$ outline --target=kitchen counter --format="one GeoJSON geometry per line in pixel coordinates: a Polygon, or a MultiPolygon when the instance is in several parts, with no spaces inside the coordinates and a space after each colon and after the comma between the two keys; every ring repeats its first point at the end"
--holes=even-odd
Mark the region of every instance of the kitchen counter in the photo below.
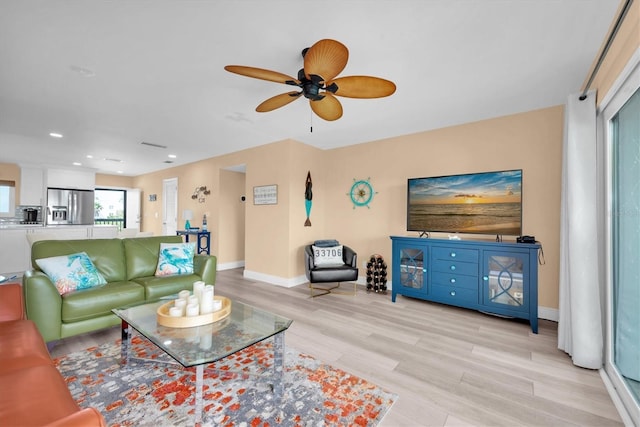
{"type": "Polygon", "coordinates": [[[0,222],[0,229],[31,229],[35,228],[36,229],[40,229],[45,228],[44,225],[40,224],[30,224],[8,223],[4,223],[0,222]]]}

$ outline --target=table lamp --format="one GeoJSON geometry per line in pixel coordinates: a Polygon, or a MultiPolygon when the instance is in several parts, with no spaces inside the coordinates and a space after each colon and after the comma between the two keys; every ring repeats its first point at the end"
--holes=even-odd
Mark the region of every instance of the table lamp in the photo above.
{"type": "Polygon", "coordinates": [[[191,228],[190,221],[191,220],[193,219],[193,211],[189,209],[187,209],[183,210],[182,218],[185,220],[185,230],[189,230],[191,228]]]}

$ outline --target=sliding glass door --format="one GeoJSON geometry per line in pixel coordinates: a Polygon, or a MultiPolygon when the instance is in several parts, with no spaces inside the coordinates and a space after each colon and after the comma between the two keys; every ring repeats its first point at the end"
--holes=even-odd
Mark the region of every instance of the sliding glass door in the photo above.
{"type": "Polygon", "coordinates": [[[603,111],[607,151],[607,198],[608,212],[606,224],[607,234],[607,349],[605,370],[635,425],[640,425],[640,234],[640,70],[634,69],[603,111]]]}

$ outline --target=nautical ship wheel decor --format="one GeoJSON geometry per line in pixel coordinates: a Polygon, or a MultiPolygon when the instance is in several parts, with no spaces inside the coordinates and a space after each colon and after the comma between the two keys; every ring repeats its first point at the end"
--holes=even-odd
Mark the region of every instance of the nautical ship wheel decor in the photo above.
{"type": "Polygon", "coordinates": [[[354,180],[349,193],[347,193],[351,200],[353,204],[353,208],[367,206],[365,207],[370,208],[369,205],[373,198],[374,194],[376,194],[370,182],[370,177],[365,180],[354,180]]]}

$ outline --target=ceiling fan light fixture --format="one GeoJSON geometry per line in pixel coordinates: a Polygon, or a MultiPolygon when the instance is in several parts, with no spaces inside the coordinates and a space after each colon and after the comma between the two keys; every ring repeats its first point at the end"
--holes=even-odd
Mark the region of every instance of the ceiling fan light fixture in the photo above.
{"type": "Polygon", "coordinates": [[[330,39],[324,39],[317,42],[312,46],[302,50],[304,65],[298,72],[298,79],[279,72],[253,67],[234,65],[229,65],[224,67],[227,71],[248,77],[300,87],[301,92],[289,92],[277,95],[264,101],[256,108],[256,112],[266,112],[274,110],[290,103],[302,95],[310,101],[311,108],[314,113],[324,120],[331,121],[339,119],[343,113],[341,104],[334,96],[339,96],[364,99],[386,97],[394,93],[396,88],[394,83],[388,80],[370,76],[352,76],[335,78],[346,66],[349,53],[347,48],[340,42],[330,39]]]}

